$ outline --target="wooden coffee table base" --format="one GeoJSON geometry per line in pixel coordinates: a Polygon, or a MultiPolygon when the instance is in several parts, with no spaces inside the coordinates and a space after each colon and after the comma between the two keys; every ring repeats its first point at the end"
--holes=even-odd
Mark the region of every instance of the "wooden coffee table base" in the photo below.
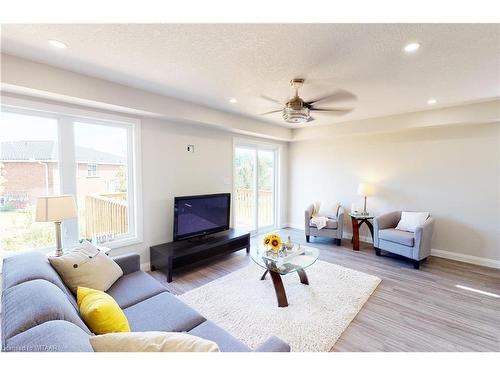
{"type": "MultiPolygon", "coordinates": [[[[262,276],[260,280],[265,280],[267,273],[269,273],[273,282],[274,287],[279,307],[287,307],[288,303],[287,298],[282,279],[280,274],[271,270],[266,270],[262,276]]],[[[298,269],[297,272],[299,276],[301,284],[309,285],[309,283],[306,272],[302,269],[298,269]]]]}

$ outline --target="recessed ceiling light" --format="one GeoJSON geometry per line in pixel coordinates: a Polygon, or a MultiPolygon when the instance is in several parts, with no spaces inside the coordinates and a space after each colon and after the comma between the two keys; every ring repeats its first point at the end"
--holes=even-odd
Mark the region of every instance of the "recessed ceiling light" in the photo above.
{"type": "Polygon", "coordinates": [[[436,104],[437,102],[437,100],[435,99],[429,99],[427,102],[427,104],[432,105],[436,104]]]}
{"type": "Polygon", "coordinates": [[[404,48],[404,51],[407,53],[411,53],[415,52],[420,48],[420,44],[415,42],[407,44],[404,48]]]}
{"type": "Polygon", "coordinates": [[[56,48],[62,49],[66,49],[67,47],[68,46],[64,43],[60,41],[56,40],[50,40],[48,41],[50,45],[56,48]]]}
{"type": "Polygon", "coordinates": [[[229,102],[233,104],[237,103],[238,102],[237,99],[233,98],[229,99],[229,102]]]}

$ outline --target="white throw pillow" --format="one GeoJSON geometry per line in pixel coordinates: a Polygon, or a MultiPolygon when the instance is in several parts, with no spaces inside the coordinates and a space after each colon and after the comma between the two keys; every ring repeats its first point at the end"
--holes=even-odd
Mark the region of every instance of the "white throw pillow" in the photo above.
{"type": "Polygon", "coordinates": [[[49,257],[49,261],[71,291],[76,295],[78,286],[85,287],[102,291],[107,291],[114,283],[119,278],[124,274],[119,265],[105,254],[91,244],[87,243],[60,257],[49,257]]]}
{"type": "Polygon", "coordinates": [[[415,232],[416,228],[423,225],[429,216],[429,212],[408,212],[402,211],[401,218],[396,228],[398,230],[406,231],[411,232],[415,232]]]}
{"type": "Polygon", "coordinates": [[[184,333],[172,332],[163,332],[151,331],[149,332],[111,333],[102,335],[92,336],[88,339],[95,352],[220,352],[216,343],[202,338],[184,333]]]}
{"type": "Polygon", "coordinates": [[[320,206],[318,215],[316,216],[322,217],[335,218],[337,217],[337,213],[340,205],[338,202],[333,204],[326,202],[320,206]]]}

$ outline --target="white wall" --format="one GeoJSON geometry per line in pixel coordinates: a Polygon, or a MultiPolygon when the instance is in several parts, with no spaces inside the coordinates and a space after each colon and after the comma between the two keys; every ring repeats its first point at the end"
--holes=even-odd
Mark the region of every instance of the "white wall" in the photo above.
{"type": "MultiPolygon", "coordinates": [[[[144,240],[141,244],[113,250],[113,254],[120,254],[132,251],[140,253],[142,265],[149,263],[149,247],[156,244],[160,244],[172,240],[173,220],[173,201],[175,196],[224,192],[232,192],[233,156],[233,139],[234,135],[228,132],[209,129],[203,127],[182,125],[160,120],[146,118],[141,120],[143,213],[144,240]],[[195,144],[195,153],[189,153],[185,150],[188,144],[195,144]]],[[[281,179],[286,181],[287,144],[279,143],[282,147],[282,158],[284,162],[281,168],[282,174],[281,179]]],[[[280,215],[280,223],[286,223],[286,205],[283,205],[280,215]]],[[[286,201],[286,184],[282,184],[281,194],[286,201]]]]}
{"type": "MultiPolygon", "coordinates": [[[[291,226],[303,228],[303,211],[307,204],[316,200],[339,200],[349,210],[352,202],[362,203],[362,198],[356,195],[358,182],[372,182],[376,188],[376,195],[368,199],[368,211],[378,214],[397,209],[430,211],[436,220],[433,248],[460,254],[500,260],[500,193],[499,189],[500,153],[500,124],[483,125],[454,126],[417,129],[384,134],[352,136],[291,143],[289,150],[289,214],[291,226]]],[[[351,224],[346,220],[346,231],[351,232],[351,224]]],[[[365,228],[362,235],[370,235],[365,228]]]]}

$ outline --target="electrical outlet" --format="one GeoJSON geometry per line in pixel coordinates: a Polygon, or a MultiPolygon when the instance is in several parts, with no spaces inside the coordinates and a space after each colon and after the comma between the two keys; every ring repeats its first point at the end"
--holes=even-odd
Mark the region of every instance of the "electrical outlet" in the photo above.
{"type": "Polygon", "coordinates": [[[186,146],[187,152],[195,153],[194,152],[194,145],[188,145],[186,146]]]}

